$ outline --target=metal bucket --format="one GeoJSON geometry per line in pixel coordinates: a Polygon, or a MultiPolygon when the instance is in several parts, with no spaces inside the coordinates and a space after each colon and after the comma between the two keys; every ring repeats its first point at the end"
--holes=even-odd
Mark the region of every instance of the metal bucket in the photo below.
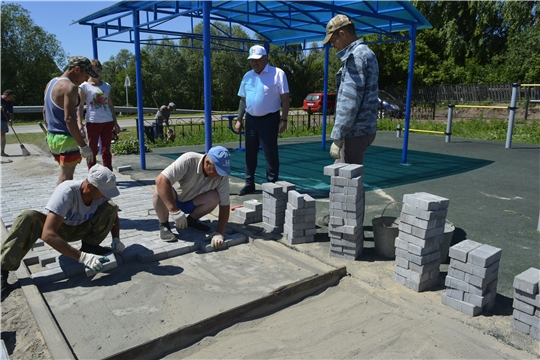
{"type": "Polygon", "coordinates": [[[449,249],[455,228],[454,224],[446,219],[444,231],[444,237],[443,241],[440,245],[440,255],[441,263],[446,263],[448,259],[449,249]]]}
{"type": "Polygon", "coordinates": [[[388,216],[383,216],[388,206],[395,203],[394,202],[388,204],[383,211],[382,216],[377,216],[372,219],[375,252],[380,256],[387,258],[394,259],[395,257],[395,239],[399,234],[399,225],[400,221],[398,217],[388,216]]]}

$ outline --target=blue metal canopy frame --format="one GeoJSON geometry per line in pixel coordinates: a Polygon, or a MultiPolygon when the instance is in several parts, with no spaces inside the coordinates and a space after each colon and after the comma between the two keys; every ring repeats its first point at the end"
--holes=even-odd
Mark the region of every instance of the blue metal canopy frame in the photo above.
{"type": "MultiPolygon", "coordinates": [[[[136,80],[141,170],[146,168],[143,122],[142,81],[140,46],[149,40],[141,38],[141,34],[151,35],[153,45],[163,39],[174,40],[184,38],[201,40],[201,34],[195,34],[193,30],[196,24],[202,20],[203,26],[202,43],[204,70],[204,90],[205,130],[206,152],[212,147],[211,128],[211,75],[210,56],[212,50],[245,51],[253,44],[261,41],[246,39],[237,39],[232,36],[233,25],[242,25],[266,39],[265,44],[266,49],[271,44],[282,46],[301,44],[303,49],[308,50],[308,43],[321,42],[326,35],[325,28],[328,21],[338,14],[345,14],[353,20],[358,36],[377,34],[378,42],[410,41],[410,55],[402,163],[406,164],[414,62],[415,41],[417,30],[432,27],[422,14],[408,1],[270,1],[130,1],[124,0],[73,22],[83,25],[91,26],[92,34],[93,56],[98,59],[98,41],[134,44],[136,63],[136,80]],[[210,30],[212,20],[230,24],[228,33],[218,29],[221,35],[211,37],[210,30]],[[210,40],[221,39],[237,41],[239,45],[235,48],[223,48],[210,40]],[[180,20],[184,28],[186,19],[190,21],[191,31],[178,31],[180,20]]],[[[324,92],[328,91],[328,44],[325,48],[324,92]]],[[[325,150],[326,115],[323,115],[322,149],[325,150]]]]}

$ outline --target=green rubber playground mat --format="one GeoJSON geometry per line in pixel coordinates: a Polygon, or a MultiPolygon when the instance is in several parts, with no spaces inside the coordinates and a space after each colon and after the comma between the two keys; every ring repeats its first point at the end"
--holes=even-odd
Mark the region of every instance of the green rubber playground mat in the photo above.
{"type": "MultiPolygon", "coordinates": [[[[366,188],[386,188],[448,176],[470,171],[491,164],[492,161],[480,159],[409,150],[407,156],[408,165],[401,165],[402,150],[398,149],[378,146],[370,146],[366,152],[364,182],[366,188]]],[[[327,150],[322,150],[320,141],[306,143],[279,145],[280,165],[279,180],[286,181],[296,184],[297,190],[302,193],[307,193],[316,198],[328,197],[330,186],[330,177],[324,175],[324,167],[335,162],[329,155],[329,148],[331,141],[327,142],[327,150]]],[[[245,152],[230,148],[231,158],[231,176],[244,178],[245,168],[245,152]]],[[[261,149],[258,154],[258,164],[254,180],[259,184],[266,183],[266,162],[263,151],[261,149]]],[[[179,157],[182,153],[162,155],[172,159],[179,157]]]]}

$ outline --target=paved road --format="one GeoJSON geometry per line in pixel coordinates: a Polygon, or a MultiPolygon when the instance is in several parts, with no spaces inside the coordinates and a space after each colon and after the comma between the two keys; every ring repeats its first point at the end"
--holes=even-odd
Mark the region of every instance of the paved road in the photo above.
{"type": "MultiPolygon", "coordinates": [[[[171,124],[179,124],[193,122],[203,122],[205,117],[201,116],[183,116],[173,115],[171,119],[171,124]]],[[[15,125],[15,131],[18,133],[38,133],[42,131],[37,122],[36,124],[32,125],[15,125]]],[[[130,127],[137,125],[135,121],[136,116],[134,114],[133,117],[134,118],[121,120],[118,121],[121,128],[130,127]]],[[[301,115],[306,114],[301,110],[293,110],[288,113],[291,115],[301,115]]],[[[221,120],[222,116],[227,114],[214,114],[212,117],[212,121],[217,121],[221,120]]],[[[145,117],[145,125],[149,126],[153,123],[153,118],[149,117],[145,117]]]]}

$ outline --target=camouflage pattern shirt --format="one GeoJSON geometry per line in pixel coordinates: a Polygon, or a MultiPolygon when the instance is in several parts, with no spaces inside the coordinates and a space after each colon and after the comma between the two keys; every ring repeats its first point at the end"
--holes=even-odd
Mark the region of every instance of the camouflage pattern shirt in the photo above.
{"type": "Polygon", "coordinates": [[[370,134],[377,132],[378,88],[378,77],[379,71],[378,62],[373,51],[364,44],[362,39],[358,39],[336,54],[343,64],[336,75],[336,82],[337,94],[335,114],[335,122],[331,137],[336,140],[370,134]]]}

